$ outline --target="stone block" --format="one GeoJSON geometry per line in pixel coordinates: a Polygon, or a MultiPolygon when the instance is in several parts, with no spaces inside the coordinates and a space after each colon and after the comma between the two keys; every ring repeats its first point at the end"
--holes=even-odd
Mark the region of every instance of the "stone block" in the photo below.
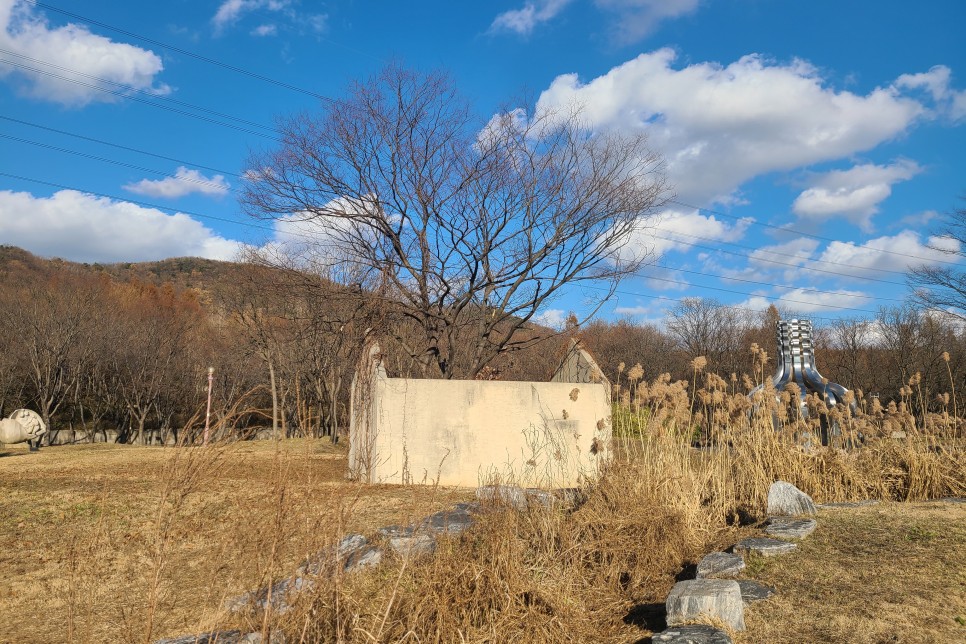
{"type": "Polygon", "coordinates": [[[434,536],[429,534],[418,534],[420,535],[401,536],[397,536],[389,538],[389,546],[398,555],[404,557],[410,557],[433,554],[436,548],[436,540],[434,536]]]}
{"type": "Polygon", "coordinates": [[[783,516],[816,515],[816,507],[811,497],[800,490],[792,484],[782,481],[776,481],[769,488],[767,503],[767,515],[772,516],[783,516]]]}
{"type": "Polygon", "coordinates": [[[738,580],[742,598],[745,604],[766,599],[774,595],[775,589],[772,587],[753,580],[738,580]]]}
{"type": "Polygon", "coordinates": [[[702,579],[677,582],[666,600],[667,620],[668,626],[678,626],[711,618],[718,620],[734,630],[742,632],[745,628],[743,616],[744,605],[741,596],[740,588],[737,582],[732,580],[702,579]]]}
{"type": "Polygon", "coordinates": [[[703,625],[689,625],[687,626],[671,627],[664,631],[653,635],[651,641],[655,644],[732,644],[732,640],[727,633],[711,626],[703,625]]]}
{"type": "Polygon", "coordinates": [[[698,579],[713,578],[732,578],[737,576],[741,570],[745,568],[745,562],[741,556],[734,554],[722,552],[715,552],[707,555],[697,565],[696,576],[698,579]]]}
{"type": "Polygon", "coordinates": [[[802,539],[808,536],[815,530],[817,523],[814,519],[797,519],[782,517],[774,517],[769,519],[768,524],[765,529],[766,533],[772,536],[781,538],[802,539]]]}
{"type": "Polygon", "coordinates": [[[469,528],[475,522],[471,512],[464,509],[457,508],[450,510],[445,510],[432,514],[421,522],[420,527],[426,531],[436,533],[459,533],[469,528]]]}
{"type": "Polygon", "coordinates": [[[790,542],[767,538],[756,538],[743,539],[732,548],[735,553],[748,553],[764,557],[769,557],[787,553],[796,549],[797,545],[790,542]]]}

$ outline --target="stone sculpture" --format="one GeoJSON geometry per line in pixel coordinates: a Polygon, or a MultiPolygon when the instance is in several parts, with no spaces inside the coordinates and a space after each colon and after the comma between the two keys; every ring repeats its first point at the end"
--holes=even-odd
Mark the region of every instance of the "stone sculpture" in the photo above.
{"type": "MultiPolygon", "coordinates": [[[[808,416],[806,397],[808,393],[816,393],[829,408],[848,404],[854,414],[857,409],[854,401],[846,402],[848,391],[843,385],[831,382],[820,374],[816,368],[812,340],[812,323],[808,320],[793,319],[789,321],[778,321],[776,325],[778,353],[777,369],[771,380],[775,390],[782,391],[788,385],[794,383],[798,385],[800,396],[800,407],[803,418],[808,416]]],[[[822,445],[829,445],[831,435],[838,435],[841,430],[824,415],[821,419],[822,445]]],[[[751,391],[751,396],[763,389],[764,385],[760,385],[751,391]]]]}
{"type": "Polygon", "coordinates": [[[17,409],[8,418],[0,419],[0,444],[14,444],[24,442],[28,442],[31,451],[37,451],[40,447],[42,436],[47,433],[47,428],[40,415],[30,409],[17,409]]]}

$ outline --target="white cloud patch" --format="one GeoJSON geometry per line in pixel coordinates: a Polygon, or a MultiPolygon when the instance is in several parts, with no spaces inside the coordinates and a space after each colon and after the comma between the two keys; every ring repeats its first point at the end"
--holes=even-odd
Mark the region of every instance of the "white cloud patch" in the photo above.
{"type": "MultiPolygon", "coordinates": [[[[151,51],[94,34],[82,25],[69,24],[51,29],[46,18],[35,11],[33,5],[22,0],[0,0],[0,47],[13,53],[4,57],[17,64],[0,62],[0,78],[13,80],[18,90],[30,97],[76,107],[99,101],[108,102],[119,100],[118,96],[97,90],[97,81],[91,81],[91,76],[140,90],[161,94],[170,93],[170,88],[163,84],[155,84],[156,77],[163,69],[162,59],[151,51]],[[85,86],[71,80],[84,82],[85,86]],[[55,64],[59,69],[48,67],[55,64]]],[[[105,88],[118,89],[115,85],[105,84],[105,88]]]]}
{"type": "Polygon", "coordinates": [[[526,2],[522,8],[507,11],[498,15],[490,26],[490,31],[494,33],[503,32],[510,32],[525,36],[530,35],[537,25],[551,20],[557,15],[569,4],[571,0],[535,0],[526,2]]]}
{"type": "Polygon", "coordinates": [[[157,180],[144,179],[135,183],[124,185],[124,189],[133,193],[155,197],[174,199],[195,193],[211,196],[223,196],[229,191],[230,186],[222,174],[208,178],[198,171],[181,166],[177,170],[175,176],[157,180]]]}
{"type": "Polygon", "coordinates": [[[548,309],[534,316],[533,321],[538,324],[557,330],[563,329],[567,318],[567,314],[564,310],[558,309],[548,309]]]}
{"type": "Polygon", "coordinates": [[[754,295],[734,306],[757,311],[764,311],[771,305],[775,305],[780,309],[799,314],[817,313],[821,315],[851,309],[868,310],[869,304],[872,300],[868,299],[867,294],[861,291],[842,289],[834,291],[818,293],[804,288],[797,288],[774,296],[754,295]]]}
{"type": "Polygon", "coordinates": [[[928,72],[913,74],[905,74],[896,79],[895,86],[901,89],[920,89],[928,92],[935,103],[937,113],[954,121],[966,120],[966,91],[958,91],[950,87],[952,72],[946,65],[938,65],[931,68],[928,72]]]}
{"type": "Polygon", "coordinates": [[[752,219],[742,219],[731,224],[725,223],[713,215],[705,216],[696,211],[666,210],[645,226],[640,227],[632,234],[630,245],[634,251],[650,253],[655,260],[672,251],[688,251],[695,243],[703,244],[709,241],[719,241],[730,242],[740,240],[751,223],[752,219]],[[697,240],[692,237],[696,234],[703,239],[697,240]]]}
{"type": "Polygon", "coordinates": [[[660,21],[677,17],[694,12],[698,7],[700,0],[596,0],[595,4],[602,9],[616,15],[613,24],[616,39],[619,44],[628,44],[639,41],[652,33],[660,21]]]}
{"type": "Polygon", "coordinates": [[[249,31],[252,36],[261,37],[277,35],[282,27],[303,31],[307,30],[317,33],[322,33],[327,29],[328,16],[324,14],[306,14],[296,10],[294,0],[224,0],[219,6],[211,21],[216,34],[221,34],[254,13],[271,13],[275,16],[273,22],[263,22],[249,31]],[[283,24],[279,24],[280,19],[283,24]]]}
{"type": "Polygon", "coordinates": [[[240,244],[222,237],[196,220],[184,214],[166,214],[158,210],[69,190],[62,190],[49,197],[38,197],[26,192],[0,191],[0,239],[43,256],[55,256],[74,261],[93,262],[147,261],[179,256],[194,256],[215,259],[232,259],[237,253],[240,244]]]}
{"type": "Polygon", "coordinates": [[[257,27],[251,31],[251,35],[256,36],[262,37],[273,36],[277,35],[278,30],[277,25],[273,24],[262,24],[257,27]]]}
{"type": "Polygon", "coordinates": [[[878,211],[878,204],[890,196],[892,184],[910,179],[922,170],[917,164],[908,160],[901,160],[891,165],[885,166],[870,164],[859,165],[847,170],[832,171],[819,176],[812,181],[812,185],[798,196],[793,204],[793,211],[802,218],[812,221],[823,221],[833,218],[844,218],[868,232],[872,230],[872,218],[878,211]]]}
{"type": "MultiPolygon", "coordinates": [[[[958,253],[960,249],[959,242],[950,238],[933,236],[923,240],[916,231],[906,230],[892,236],[884,236],[872,239],[862,244],[851,242],[831,242],[816,260],[834,262],[841,264],[833,268],[843,276],[884,278],[882,271],[907,271],[910,267],[923,264],[938,265],[951,261],[951,255],[936,248],[958,253]]],[[[829,265],[815,264],[825,270],[829,270],[829,265]]]]}
{"type": "Polygon", "coordinates": [[[774,171],[786,171],[854,155],[900,136],[919,119],[929,116],[929,111],[922,103],[890,85],[862,95],[830,88],[815,68],[802,60],[780,65],[758,55],[748,55],[726,66],[711,62],[696,63],[675,70],[675,51],[664,48],[635,58],[584,84],[574,73],[558,76],[539,98],[538,108],[564,110],[578,104],[590,128],[647,131],[652,145],[666,156],[669,176],[682,202],[732,201],[739,186],[754,177],[774,171]]]}

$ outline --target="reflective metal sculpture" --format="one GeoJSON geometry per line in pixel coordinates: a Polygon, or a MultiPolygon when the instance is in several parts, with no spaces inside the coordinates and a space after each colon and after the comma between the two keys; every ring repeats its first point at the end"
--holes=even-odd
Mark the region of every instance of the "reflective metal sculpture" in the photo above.
{"type": "MultiPolygon", "coordinates": [[[[827,407],[849,404],[854,414],[856,410],[855,402],[847,403],[846,398],[849,390],[839,384],[831,382],[820,374],[816,367],[811,335],[812,327],[811,321],[794,319],[790,321],[780,321],[776,322],[777,344],[779,353],[776,373],[772,377],[772,384],[777,391],[784,391],[787,385],[793,383],[797,384],[800,392],[800,402],[802,417],[808,417],[806,398],[808,393],[814,393],[824,400],[827,407]]],[[[840,431],[836,423],[831,423],[828,417],[824,415],[820,420],[822,445],[829,445],[830,435],[839,435],[840,431]]],[[[764,386],[760,385],[751,392],[752,396],[764,386]]]]}

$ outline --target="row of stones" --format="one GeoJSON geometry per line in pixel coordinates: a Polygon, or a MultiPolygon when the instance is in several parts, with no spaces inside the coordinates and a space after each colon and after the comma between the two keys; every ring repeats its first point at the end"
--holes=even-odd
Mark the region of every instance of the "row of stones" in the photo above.
{"type": "Polygon", "coordinates": [[[715,552],[707,555],[697,565],[695,579],[678,582],[671,591],[666,601],[668,629],[653,636],[652,642],[666,644],[730,644],[732,640],[726,632],[709,625],[693,623],[710,618],[726,625],[734,631],[744,631],[744,608],[749,603],[767,598],[774,594],[775,589],[753,580],[735,579],[745,567],[744,555],[771,557],[793,551],[798,545],[782,539],[803,539],[812,533],[818,525],[814,519],[795,518],[804,515],[815,515],[816,507],[812,499],[789,483],[778,481],[769,488],[767,512],[769,517],[764,530],[770,537],[756,537],[744,539],[733,546],[730,552],[715,552]]]}
{"type": "MultiPolygon", "coordinates": [[[[372,540],[361,534],[352,534],[345,537],[336,545],[309,558],[301,564],[291,576],[267,587],[228,599],[223,606],[230,612],[237,613],[250,609],[265,610],[270,606],[275,613],[283,613],[288,610],[295,596],[312,588],[320,577],[332,576],[338,572],[349,573],[380,565],[388,550],[401,557],[415,557],[435,553],[438,535],[452,535],[460,533],[470,527],[484,507],[512,507],[518,510],[524,510],[534,505],[546,507],[562,504],[573,505],[578,502],[578,493],[572,489],[551,491],[502,485],[481,486],[476,491],[477,502],[458,503],[452,508],[432,514],[412,525],[405,526],[393,525],[380,528],[372,540]]],[[[260,634],[225,630],[158,640],[155,644],[254,644],[263,642],[260,634]]],[[[271,637],[271,644],[282,642],[281,635],[271,637]]]]}

